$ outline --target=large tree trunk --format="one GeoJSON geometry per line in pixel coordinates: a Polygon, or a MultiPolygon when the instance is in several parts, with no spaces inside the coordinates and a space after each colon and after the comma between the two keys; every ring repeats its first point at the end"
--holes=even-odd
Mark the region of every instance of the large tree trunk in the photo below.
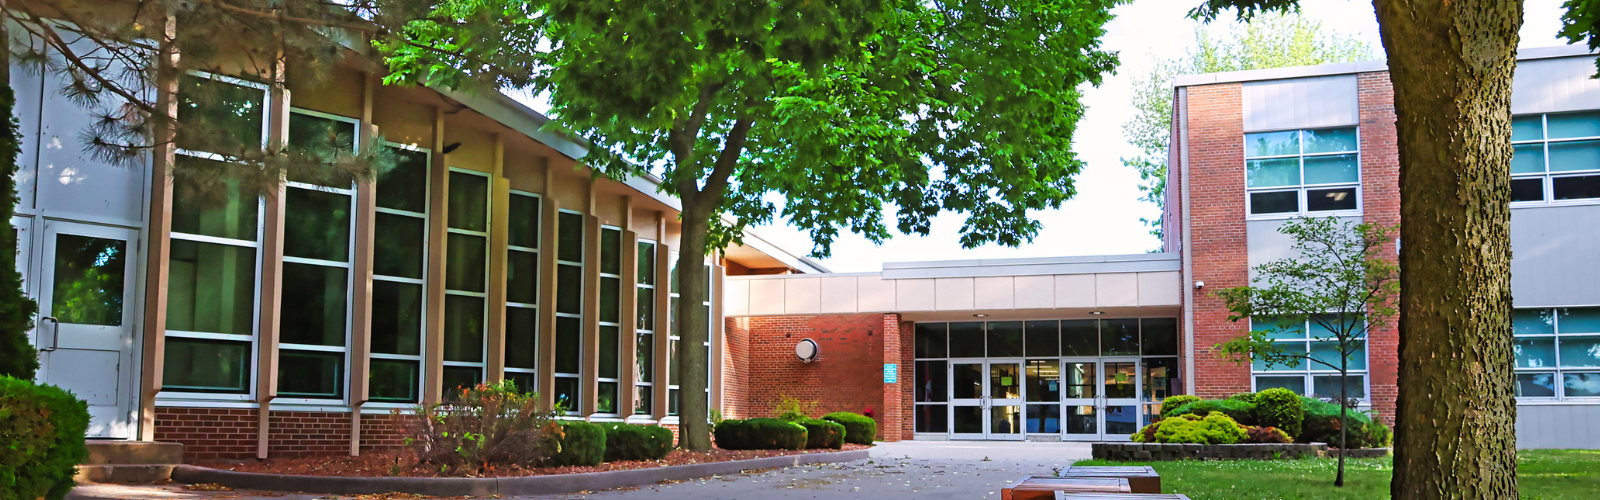
{"type": "Polygon", "coordinates": [[[1509,229],[1510,93],[1522,11],[1521,0],[1374,0],[1391,72],[1397,118],[1401,199],[1399,382],[1392,495],[1398,499],[1515,499],[1516,493],[1509,229]]]}
{"type": "Polygon", "coordinates": [[[708,359],[704,345],[709,339],[709,319],[705,305],[710,293],[705,265],[708,226],[707,215],[694,203],[686,201],[681,222],[681,250],[677,261],[680,296],[677,311],[672,311],[680,341],[678,356],[682,373],[678,374],[679,382],[679,445],[690,451],[709,451],[711,447],[708,419],[708,359]]]}

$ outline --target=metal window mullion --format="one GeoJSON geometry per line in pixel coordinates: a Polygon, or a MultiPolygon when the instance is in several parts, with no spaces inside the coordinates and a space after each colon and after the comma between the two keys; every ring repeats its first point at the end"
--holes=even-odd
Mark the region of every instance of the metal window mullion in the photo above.
{"type": "Polygon", "coordinates": [[[233,334],[206,332],[196,332],[172,330],[166,330],[165,335],[169,337],[187,338],[201,340],[233,341],[234,342],[253,342],[255,335],[233,334]]]}
{"type": "Polygon", "coordinates": [[[379,281],[408,284],[425,285],[425,279],[419,278],[409,278],[374,274],[372,279],[379,281]]]}
{"type": "Polygon", "coordinates": [[[302,351],[331,352],[344,353],[347,348],[338,346],[328,346],[308,344],[279,343],[280,350],[298,350],[302,351]]]}
{"type": "Polygon", "coordinates": [[[196,242],[260,249],[260,245],[259,241],[253,241],[194,234],[175,232],[169,232],[172,239],[196,242]]]}
{"type": "Polygon", "coordinates": [[[418,212],[382,207],[375,207],[375,211],[379,213],[416,218],[426,220],[427,216],[426,212],[418,212]]]}

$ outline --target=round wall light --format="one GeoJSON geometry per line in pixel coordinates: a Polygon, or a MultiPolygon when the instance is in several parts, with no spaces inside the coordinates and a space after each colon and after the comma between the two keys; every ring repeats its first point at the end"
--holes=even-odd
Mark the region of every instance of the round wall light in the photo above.
{"type": "Polygon", "coordinates": [[[796,343],[795,348],[795,355],[803,362],[809,363],[813,361],[819,356],[820,352],[819,346],[814,340],[807,338],[796,343]]]}

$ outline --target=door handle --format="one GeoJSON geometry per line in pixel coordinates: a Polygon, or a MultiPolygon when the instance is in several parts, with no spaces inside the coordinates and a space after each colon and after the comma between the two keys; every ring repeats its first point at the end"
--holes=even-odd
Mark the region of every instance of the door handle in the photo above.
{"type": "Polygon", "coordinates": [[[60,323],[58,319],[52,316],[47,316],[40,318],[43,321],[48,321],[52,322],[52,338],[50,347],[39,350],[46,352],[57,350],[59,346],[59,327],[60,323]]]}

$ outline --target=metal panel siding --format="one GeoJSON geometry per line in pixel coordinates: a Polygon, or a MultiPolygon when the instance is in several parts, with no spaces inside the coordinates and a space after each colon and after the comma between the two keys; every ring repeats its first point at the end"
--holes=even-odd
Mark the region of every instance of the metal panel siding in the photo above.
{"type": "Polygon", "coordinates": [[[1511,109],[1513,114],[1523,114],[1600,109],[1600,82],[1591,78],[1595,71],[1594,58],[1590,56],[1524,61],[1519,62],[1514,75],[1511,109]]]}
{"type": "Polygon", "coordinates": [[[914,279],[912,280],[900,280],[894,281],[897,311],[930,311],[935,309],[935,292],[934,279],[914,279]]]}
{"type": "MultiPolygon", "coordinates": [[[[1275,260],[1297,257],[1297,253],[1293,250],[1294,238],[1279,232],[1279,228],[1292,219],[1268,219],[1246,221],[1246,233],[1248,253],[1248,263],[1251,278],[1255,279],[1255,267],[1275,260]]],[[[1361,216],[1340,217],[1342,222],[1360,224],[1363,220],[1361,216]]]]}
{"type": "Polygon", "coordinates": [[[821,302],[820,313],[853,313],[858,311],[858,296],[857,277],[851,276],[844,277],[821,277],[821,302]]]}
{"type": "Polygon", "coordinates": [[[972,278],[940,278],[935,280],[936,284],[935,298],[937,310],[969,310],[974,308],[974,282],[972,278]]]}
{"type": "Polygon", "coordinates": [[[1245,132],[1352,125],[1359,123],[1356,75],[1337,75],[1332,76],[1246,83],[1242,87],[1242,100],[1245,132]]]}
{"type": "Polygon", "coordinates": [[[1087,307],[1096,307],[1096,284],[1095,275],[1062,275],[1055,277],[1055,307],[1062,308],[1087,307]]]}
{"type": "Polygon", "coordinates": [[[1600,305],[1600,269],[1600,233],[1593,229],[1600,226],[1600,206],[1580,206],[1520,208],[1512,210],[1511,240],[1513,249],[1512,282],[1514,306],[1522,307],[1600,305]]]}
{"type": "Polygon", "coordinates": [[[725,282],[724,301],[724,306],[729,316],[742,316],[748,314],[750,301],[750,282],[741,280],[728,280],[725,282]]]}
{"type": "Polygon", "coordinates": [[[1600,405],[1573,404],[1569,405],[1521,405],[1517,406],[1516,434],[1517,446],[1521,449],[1600,449],[1600,435],[1593,431],[1593,422],[1600,422],[1600,405]]]}
{"type": "Polygon", "coordinates": [[[888,312],[897,310],[896,282],[882,279],[878,276],[861,276],[856,278],[857,296],[857,307],[860,312],[888,312]]]}
{"type": "Polygon", "coordinates": [[[975,289],[974,306],[977,309],[1011,309],[1015,307],[1014,292],[1014,277],[989,277],[987,278],[974,278],[975,289]]]}
{"type": "Polygon", "coordinates": [[[1101,307],[1125,307],[1138,305],[1138,282],[1136,273],[1124,273],[1122,274],[1101,274],[1095,275],[1095,305],[1101,307]]]}
{"type": "Polygon", "coordinates": [[[1159,306],[1180,305],[1182,288],[1180,272],[1158,272],[1156,273],[1138,273],[1138,306],[1159,306]]]}
{"type": "Polygon", "coordinates": [[[1054,278],[1050,276],[1019,276],[1014,279],[1014,301],[1017,309],[1037,309],[1050,308],[1054,306],[1054,278]]]}
{"type": "Polygon", "coordinates": [[[820,278],[812,278],[808,279],[799,279],[779,280],[784,284],[785,292],[785,314],[815,314],[819,312],[820,296],[820,278]]]}
{"type": "Polygon", "coordinates": [[[750,286],[749,303],[748,311],[750,315],[775,315],[784,314],[785,300],[784,295],[785,289],[783,280],[753,280],[748,282],[750,286]]]}

